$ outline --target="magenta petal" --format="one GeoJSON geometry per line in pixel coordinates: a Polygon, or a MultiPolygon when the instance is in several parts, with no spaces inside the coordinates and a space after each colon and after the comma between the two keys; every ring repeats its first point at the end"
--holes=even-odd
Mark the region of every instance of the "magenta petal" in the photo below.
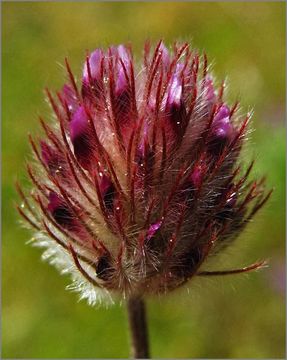
{"type": "Polygon", "coordinates": [[[126,91],[127,91],[129,85],[125,74],[123,69],[122,64],[120,64],[117,78],[116,83],[116,88],[115,93],[116,91],[116,96],[119,96],[126,91]]]}
{"type": "Polygon", "coordinates": [[[133,119],[131,111],[131,95],[129,89],[124,90],[123,86],[116,95],[114,107],[116,120],[122,132],[125,141],[126,136],[123,130],[123,128],[127,129],[129,124],[133,121],[133,119]]]}
{"type": "Polygon", "coordinates": [[[178,143],[182,138],[186,129],[187,123],[187,117],[185,105],[183,100],[182,85],[181,80],[178,74],[174,74],[171,80],[169,87],[166,101],[165,114],[166,119],[167,123],[167,127],[171,127],[172,131],[170,143],[178,143]]]}
{"type": "Polygon", "coordinates": [[[101,173],[99,174],[101,174],[100,179],[101,177],[100,186],[100,190],[102,194],[105,194],[108,189],[109,189],[112,184],[112,183],[109,177],[101,173]]]}
{"type": "Polygon", "coordinates": [[[159,221],[155,223],[150,226],[147,232],[146,240],[150,240],[156,233],[160,228],[162,224],[162,221],[159,221]]]}
{"type": "Polygon", "coordinates": [[[102,70],[103,60],[104,56],[102,50],[97,49],[89,56],[88,60],[88,64],[86,60],[83,71],[82,92],[83,99],[87,99],[91,101],[95,101],[95,99],[101,99],[103,95],[103,82],[102,75],[103,77],[102,70]],[[88,68],[89,63],[90,74],[88,68]]]}
{"type": "Polygon", "coordinates": [[[131,104],[132,99],[130,91],[127,85],[123,79],[123,82],[119,82],[116,89],[116,95],[115,102],[114,106],[116,119],[118,123],[120,128],[127,127],[127,125],[131,124],[131,123],[133,119],[131,112],[131,104]]]}
{"type": "Polygon", "coordinates": [[[51,174],[53,175],[57,172],[59,172],[63,170],[63,160],[61,156],[57,151],[57,150],[45,142],[44,141],[40,141],[41,154],[43,162],[46,164],[49,169],[51,174]]]}
{"type": "Polygon", "coordinates": [[[85,109],[81,105],[75,113],[70,124],[70,134],[74,149],[74,152],[77,159],[84,168],[89,168],[90,163],[92,160],[93,150],[93,146],[90,134],[90,128],[87,115],[85,109]]]}
{"type": "Polygon", "coordinates": [[[149,136],[148,137],[149,130],[149,126],[147,122],[143,125],[143,129],[142,138],[138,146],[136,153],[135,160],[137,163],[139,167],[138,166],[138,171],[144,170],[145,174],[146,180],[148,180],[152,167],[154,163],[154,152],[150,143],[149,136]]]}
{"type": "Polygon", "coordinates": [[[126,69],[127,74],[129,74],[130,68],[130,57],[128,52],[126,48],[122,45],[119,45],[117,49],[117,53],[119,58],[118,61],[117,66],[118,72],[116,80],[116,96],[119,96],[126,91],[128,91],[129,85],[127,77],[125,73],[126,69]],[[124,69],[125,66],[125,70],[124,69]]]}
{"type": "Polygon", "coordinates": [[[197,166],[193,171],[190,176],[190,179],[192,183],[193,187],[198,188],[200,185],[202,181],[202,176],[203,176],[201,167],[197,166]]]}
{"type": "Polygon", "coordinates": [[[196,168],[191,175],[190,180],[191,178],[193,185],[194,183],[195,187],[198,187],[200,185],[202,176],[201,171],[200,172],[199,168],[196,168]]]}
{"type": "Polygon", "coordinates": [[[209,151],[215,154],[213,155],[217,155],[222,152],[223,148],[230,142],[233,136],[234,132],[233,126],[230,121],[230,110],[226,105],[222,105],[217,113],[214,118],[212,125],[209,142],[209,151]]]}
{"type": "Polygon", "coordinates": [[[230,114],[230,110],[228,106],[224,105],[222,105],[217,113],[214,118],[214,122],[216,123],[216,122],[221,120],[225,118],[229,118],[230,114]]]}
{"type": "MultiPolygon", "coordinates": [[[[101,75],[101,63],[103,56],[102,52],[100,49],[96,49],[89,57],[89,63],[91,74],[91,80],[99,80],[99,79],[101,75]]],[[[89,76],[88,72],[87,63],[85,63],[83,71],[83,79],[84,81],[88,81],[89,80],[89,76]]]]}
{"type": "Polygon", "coordinates": [[[213,135],[217,136],[218,137],[224,137],[229,138],[232,134],[232,126],[228,118],[224,118],[216,123],[214,126],[213,135]]]}
{"type": "Polygon", "coordinates": [[[117,49],[118,54],[121,59],[127,68],[129,68],[130,64],[130,56],[128,51],[124,45],[119,45],[117,49]]]}
{"type": "Polygon", "coordinates": [[[120,95],[124,92],[128,90],[129,85],[127,77],[125,73],[125,70],[129,76],[130,69],[131,63],[130,65],[131,60],[130,55],[128,51],[125,46],[121,45],[117,46],[119,47],[113,49],[114,55],[117,56],[117,61],[116,66],[117,70],[116,85],[116,96],[120,95]]]}
{"type": "Polygon", "coordinates": [[[170,57],[168,49],[167,49],[163,43],[162,42],[159,48],[160,53],[161,51],[162,57],[162,62],[165,68],[167,69],[169,67],[170,63],[170,57]]]}
{"type": "Polygon", "coordinates": [[[51,212],[52,212],[56,209],[63,204],[63,200],[61,199],[59,195],[54,192],[50,192],[49,197],[48,211],[51,212]]]}
{"type": "Polygon", "coordinates": [[[154,112],[156,108],[157,104],[156,98],[154,94],[151,94],[148,100],[148,106],[151,112],[154,112]]]}
{"type": "Polygon", "coordinates": [[[169,91],[168,95],[167,104],[168,107],[178,106],[179,107],[181,103],[182,97],[182,85],[180,81],[178,76],[174,75],[171,82],[169,91]]]}
{"type": "Polygon", "coordinates": [[[73,216],[71,212],[65,203],[64,200],[59,197],[56,193],[52,192],[49,195],[49,199],[48,210],[51,214],[55,221],[61,226],[70,230],[74,227],[75,223],[73,216]]]}
{"type": "Polygon", "coordinates": [[[70,124],[70,132],[72,143],[78,137],[83,135],[84,134],[88,133],[89,129],[89,127],[88,118],[85,110],[83,106],[80,106],[74,115],[70,124]]]}
{"type": "Polygon", "coordinates": [[[205,80],[206,94],[206,99],[211,102],[215,100],[215,92],[213,84],[213,81],[211,77],[207,75],[205,80]]]}
{"type": "Polygon", "coordinates": [[[148,181],[154,161],[154,151],[153,153],[152,148],[150,145],[147,140],[141,144],[140,145],[136,153],[135,160],[139,166],[138,169],[139,174],[141,174],[144,170],[145,174],[146,181],[148,181]]]}
{"type": "Polygon", "coordinates": [[[78,106],[78,102],[74,91],[69,85],[65,84],[62,89],[62,92],[61,92],[63,99],[67,104],[69,110],[72,114],[75,111],[78,106]]]}
{"type": "Polygon", "coordinates": [[[214,118],[213,125],[213,135],[220,137],[228,137],[231,135],[232,131],[232,124],[231,126],[229,115],[230,117],[230,111],[227,105],[222,105],[217,113],[214,118]]]}

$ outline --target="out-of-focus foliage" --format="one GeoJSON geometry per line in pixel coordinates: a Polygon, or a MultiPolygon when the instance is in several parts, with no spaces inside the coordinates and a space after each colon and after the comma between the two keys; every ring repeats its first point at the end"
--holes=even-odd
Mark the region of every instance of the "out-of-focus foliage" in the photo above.
{"type": "Polygon", "coordinates": [[[80,76],[82,59],[88,49],[131,41],[137,57],[146,37],[155,41],[162,37],[169,44],[176,39],[190,41],[194,46],[207,53],[219,81],[228,74],[231,101],[239,95],[244,111],[253,108],[255,112],[253,126],[257,130],[250,134],[251,142],[243,156],[257,158],[256,174],[267,174],[268,184],[276,188],[271,200],[236,243],[222,256],[209,264],[210,269],[222,269],[244,265],[261,258],[269,258],[270,267],[258,273],[230,277],[194,279],[188,287],[163,298],[148,299],[150,335],[153,357],[276,358],[284,357],[285,323],[284,297],[285,169],[285,132],[284,128],[285,88],[285,3],[67,3],[4,3],[2,16],[3,64],[2,128],[3,170],[2,185],[3,207],[2,249],[3,259],[3,293],[2,302],[3,358],[79,358],[128,357],[127,323],[124,306],[117,305],[109,309],[88,307],[85,303],[77,303],[77,295],[63,290],[69,279],[60,276],[51,266],[41,263],[39,250],[24,245],[31,234],[17,225],[19,219],[13,206],[17,198],[13,182],[18,178],[25,182],[24,173],[25,161],[31,158],[27,137],[29,131],[36,135],[39,131],[37,115],[49,116],[50,110],[44,101],[43,88],[48,85],[52,90],[58,89],[64,80],[63,59],[69,57],[74,72],[80,76]]]}

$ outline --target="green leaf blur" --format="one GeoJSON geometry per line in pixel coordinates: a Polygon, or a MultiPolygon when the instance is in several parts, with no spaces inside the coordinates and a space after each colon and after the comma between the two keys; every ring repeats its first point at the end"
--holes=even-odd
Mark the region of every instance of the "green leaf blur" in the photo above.
{"type": "Polygon", "coordinates": [[[54,268],[40,260],[40,251],[24,244],[32,235],[18,225],[19,219],[14,207],[17,198],[14,187],[15,180],[19,179],[26,184],[25,162],[31,158],[27,137],[28,131],[37,136],[40,128],[36,117],[40,114],[49,119],[50,111],[44,100],[43,88],[47,86],[56,91],[65,80],[64,57],[68,57],[75,73],[79,76],[86,49],[131,41],[138,59],[145,39],[157,40],[162,37],[169,45],[176,39],[190,41],[193,46],[207,53],[219,81],[228,74],[231,101],[239,96],[244,110],[254,109],[253,127],[257,130],[250,135],[251,141],[244,155],[248,159],[255,157],[257,161],[255,174],[267,174],[268,186],[276,188],[271,201],[255,218],[246,231],[226,253],[209,264],[209,269],[224,269],[246,265],[258,259],[268,258],[270,267],[252,274],[218,278],[196,278],[185,288],[165,297],[148,299],[150,338],[153,357],[166,358],[283,358],[285,353],[284,258],[285,210],[285,131],[284,127],[285,93],[285,4],[268,2],[208,3],[149,3],[117,2],[113,3],[61,2],[3,3],[2,16],[3,65],[2,128],[3,172],[2,182],[3,210],[2,246],[3,260],[2,283],[3,287],[2,304],[3,358],[120,358],[129,356],[128,331],[124,304],[108,308],[92,308],[77,299],[77,294],[64,291],[69,279],[58,274],[54,268]]]}

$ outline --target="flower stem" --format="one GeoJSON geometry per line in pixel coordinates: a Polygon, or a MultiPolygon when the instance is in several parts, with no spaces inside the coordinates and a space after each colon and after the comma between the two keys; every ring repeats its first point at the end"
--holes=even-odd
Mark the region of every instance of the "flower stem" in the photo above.
{"type": "Polygon", "coordinates": [[[149,358],[149,353],[148,334],[146,321],[146,317],[145,304],[143,299],[139,297],[133,296],[135,297],[130,297],[127,301],[127,307],[131,337],[131,349],[133,358],[138,359],[149,358]]]}

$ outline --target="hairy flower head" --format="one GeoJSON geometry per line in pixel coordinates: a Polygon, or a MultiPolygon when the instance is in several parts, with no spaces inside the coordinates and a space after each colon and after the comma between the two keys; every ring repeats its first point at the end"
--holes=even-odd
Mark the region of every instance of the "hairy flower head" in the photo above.
{"type": "Polygon", "coordinates": [[[165,292],[183,285],[194,276],[240,272],[260,267],[263,263],[256,263],[246,268],[222,272],[202,271],[202,264],[209,257],[231,243],[271,195],[264,193],[263,180],[255,181],[248,180],[253,163],[243,173],[239,158],[250,116],[238,115],[238,102],[231,107],[223,100],[224,82],[217,90],[208,68],[206,56],[201,56],[187,44],[175,44],[171,52],[160,41],[152,52],[149,44],[145,44],[143,60],[139,69],[135,66],[131,49],[127,46],[110,47],[107,51],[98,49],[86,56],[80,86],[76,81],[66,60],[69,81],[54,97],[47,89],[47,96],[56,118],[49,124],[40,118],[45,135],[38,142],[29,137],[36,161],[26,167],[34,187],[28,195],[17,185],[23,204],[18,210],[30,226],[35,229],[34,244],[46,248],[43,256],[64,272],[71,273],[74,281],[71,287],[81,291],[82,297],[94,304],[102,294],[140,295],[165,292]]]}

